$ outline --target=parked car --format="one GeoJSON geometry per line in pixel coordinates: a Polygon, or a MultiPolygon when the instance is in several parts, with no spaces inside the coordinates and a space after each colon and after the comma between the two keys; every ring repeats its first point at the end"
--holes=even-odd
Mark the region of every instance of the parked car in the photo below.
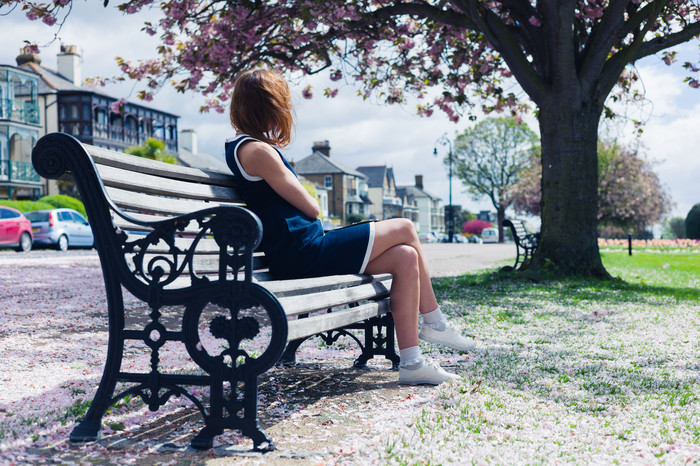
{"type": "MultiPolygon", "coordinates": [[[[467,239],[463,235],[456,233],[454,233],[452,239],[452,243],[467,243],[467,239]]],[[[445,234],[440,237],[440,242],[443,243],[449,243],[449,234],[445,234]]]]}
{"type": "Polygon", "coordinates": [[[498,230],[494,228],[484,228],[486,229],[482,230],[481,236],[483,243],[497,243],[498,241],[498,230]]]}
{"type": "Polygon", "coordinates": [[[482,238],[477,235],[472,235],[466,238],[466,239],[468,243],[480,244],[484,243],[483,242],[482,238]]]}
{"type": "Polygon", "coordinates": [[[39,245],[50,246],[55,247],[59,250],[64,251],[71,247],[93,247],[94,243],[94,236],[88,221],[79,213],[73,209],[61,208],[56,209],[32,211],[25,214],[30,221],[34,237],[34,244],[39,245]]]}
{"type": "Polygon", "coordinates": [[[438,242],[438,238],[436,233],[434,232],[428,232],[430,233],[425,233],[419,234],[419,241],[422,243],[434,243],[438,242]]]}
{"type": "Polygon", "coordinates": [[[20,252],[31,250],[33,242],[32,227],[30,221],[18,210],[10,207],[0,206],[0,248],[13,248],[20,252]]]}

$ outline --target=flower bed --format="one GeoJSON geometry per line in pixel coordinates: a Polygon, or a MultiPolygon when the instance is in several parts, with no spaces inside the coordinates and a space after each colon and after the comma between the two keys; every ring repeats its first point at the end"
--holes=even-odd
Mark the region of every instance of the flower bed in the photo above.
{"type": "MultiPolygon", "coordinates": [[[[700,240],[688,239],[654,239],[648,240],[632,239],[632,245],[633,249],[657,250],[683,250],[687,251],[700,252],[700,240]]],[[[619,248],[627,248],[629,244],[627,239],[612,239],[598,238],[598,244],[600,248],[608,248],[612,249],[619,248]]]]}

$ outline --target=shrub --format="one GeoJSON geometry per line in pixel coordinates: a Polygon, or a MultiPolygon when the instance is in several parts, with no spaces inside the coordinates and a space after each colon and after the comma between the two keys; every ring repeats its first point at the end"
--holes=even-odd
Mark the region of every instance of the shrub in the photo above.
{"type": "Polygon", "coordinates": [[[700,204],[695,204],[691,209],[688,214],[685,220],[685,228],[686,236],[691,239],[700,239],[700,204]]]}
{"type": "Polygon", "coordinates": [[[364,216],[358,213],[352,213],[347,216],[346,223],[349,225],[365,220],[364,216]]]}
{"type": "Polygon", "coordinates": [[[674,239],[672,238],[676,238],[681,239],[686,238],[685,223],[685,219],[680,217],[674,217],[667,222],[663,237],[674,239]]]}
{"type": "Polygon", "coordinates": [[[16,200],[0,200],[0,205],[11,207],[17,209],[21,212],[27,212],[37,210],[41,210],[50,209],[54,207],[50,204],[42,201],[16,200]]]}
{"type": "Polygon", "coordinates": [[[480,235],[485,228],[491,228],[492,224],[489,222],[477,219],[466,222],[463,226],[462,233],[466,233],[480,235]]]}
{"type": "Polygon", "coordinates": [[[44,202],[51,206],[46,208],[69,208],[77,211],[87,218],[87,215],[83,203],[79,200],[67,195],[62,195],[54,195],[46,196],[42,197],[39,201],[44,202]]]}

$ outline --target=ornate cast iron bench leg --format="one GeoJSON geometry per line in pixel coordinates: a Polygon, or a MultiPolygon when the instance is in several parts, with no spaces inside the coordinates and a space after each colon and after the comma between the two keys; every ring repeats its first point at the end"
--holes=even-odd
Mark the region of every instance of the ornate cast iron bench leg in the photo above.
{"type": "Polygon", "coordinates": [[[361,345],[362,351],[361,355],[356,359],[353,365],[358,368],[362,368],[366,367],[367,362],[375,356],[381,355],[388,359],[392,362],[392,368],[397,370],[400,360],[399,355],[395,352],[394,329],[393,316],[389,313],[384,315],[375,317],[361,324],[365,337],[365,344],[361,345]]]}
{"type": "Polygon", "coordinates": [[[255,450],[264,451],[274,449],[274,442],[259,426],[257,418],[257,377],[277,362],[283,351],[287,336],[287,325],[286,316],[279,303],[268,291],[258,285],[230,282],[218,287],[218,291],[203,293],[204,297],[186,307],[183,322],[183,330],[186,347],[193,360],[209,374],[210,386],[210,407],[208,412],[202,412],[206,425],[192,441],[192,447],[200,449],[211,448],[214,436],[221,434],[224,429],[237,429],[253,441],[255,450]],[[208,326],[214,337],[226,340],[227,346],[217,354],[204,347],[199,335],[200,322],[203,309],[209,304],[214,304],[231,312],[226,316],[220,315],[209,321],[208,326]],[[269,322],[271,331],[264,351],[258,356],[249,353],[240,346],[241,342],[247,339],[252,340],[260,334],[260,323],[255,317],[242,315],[244,310],[263,309],[265,316],[260,320],[269,322]],[[228,394],[223,388],[228,384],[228,394]]]}
{"type": "Polygon", "coordinates": [[[105,413],[114,402],[113,397],[121,365],[123,353],[123,343],[122,332],[124,328],[124,309],[121,288],[118,281],[111,274],[105,273],[105,279],[109,318],[109,341],[105,366],[100,384],[85,417],[75,426],[70,435],[70,441],[78,443],[95,441],[101,438],[101,429],[102,419],[105,413]]]}

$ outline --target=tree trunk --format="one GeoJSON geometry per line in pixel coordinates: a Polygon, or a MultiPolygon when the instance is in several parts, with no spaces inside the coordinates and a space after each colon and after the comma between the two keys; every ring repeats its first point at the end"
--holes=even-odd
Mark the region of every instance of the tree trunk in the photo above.
{"type": "Polygon", "coordinates": [[[590,101],[581,100],[580,106],[572,105],[571,99],[565,100],[557,99],[560,103],[540,107],[539,111],[542,151],[542,174],[541,229],[539,245],[527,273],[536,276],[552,267],[558,275],[578,275],[610,278],[601,261],[597,240],[598,189],[597,136],[600,113],[590,101]]]}
{"type": "Polygon", "coordinates": [[[505,219],[505,207],[499,206],[497,209],[497,219],[499,243],[503,243],[505,239],[504,236],[504,230],[503,223],[505,219]]]}

